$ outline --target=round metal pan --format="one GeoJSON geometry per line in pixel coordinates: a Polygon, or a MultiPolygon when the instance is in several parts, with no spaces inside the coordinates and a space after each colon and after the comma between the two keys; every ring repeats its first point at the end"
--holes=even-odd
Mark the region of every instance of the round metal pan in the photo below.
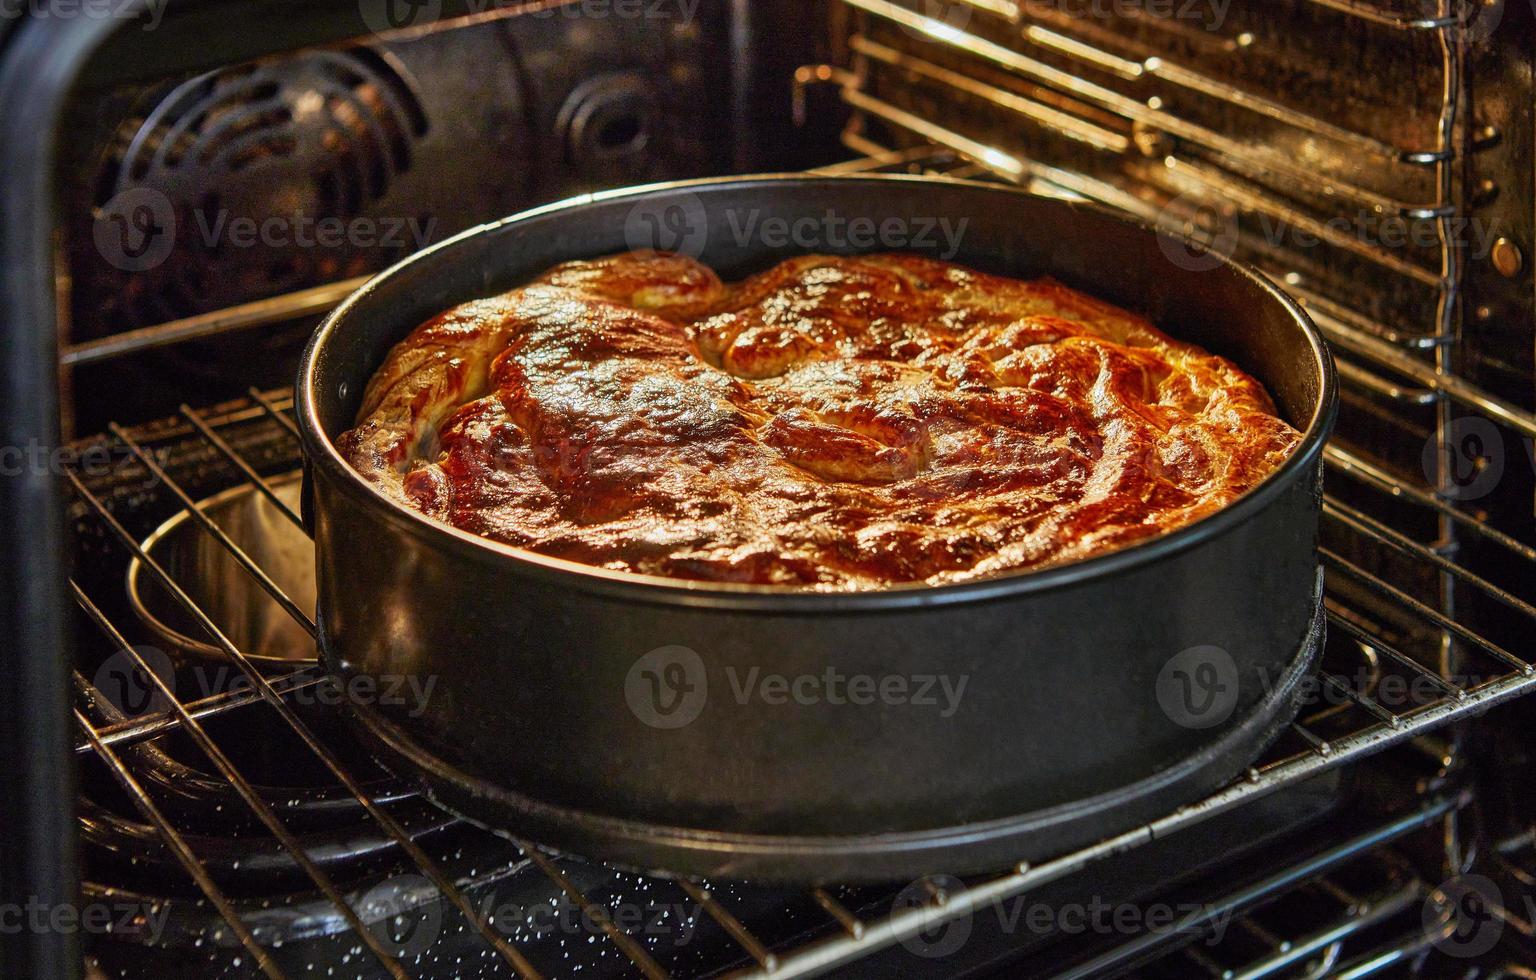
{"type": "MultiPolygon", "coordinates": [[[[254,651],[247,656],[262,669],[287,669],[314,660],[314,642],[308,633],[260,588],[230,552],[201,529],[186,510],[179,511],[143,540],[141,548],[172,575],[240,650],[254,651]]],[[[303,611],[315,608],[314,546],[271,501],[250,484],[243,484],[200,501],[197,506],[243,549],[303,611]]],[[[222,649],[204,640],[202,628],[155,579],[138,558],[132,558],[126,571],[126,592],[134,612],[179,659],[226,663],[222,649]]],[[[300,495],[300,475],[294,471],[268,480],[276,496],[296,509],[300,495]]]]}
{"type": "Polygon", "coordinates": [[[1335,415],[1334,371],[1324,343],[1301,309],[1261,276],[1226,262],[1173,262],[1167,239],[1098,208],[1044,199],[999,186],[910,177],[777,175],[660,185],[572,199],[469,231],[395,266],[346,300],[315,333],[302,361],[296,398],[308,465],[307,513],[316,539],[322,659],[336,674],[386,685],[397,675],[431,676],[431,696],[409,707],[355,701],[352,717],[389,765],[418,775],[439,802],[485,824],[567,851],[656,872],[800,881],[892,880],[936,871],[967,872],[1047,857],[1133,827],[1212,791],[1241,771],[1293,716],[1298,689],[1321,639],[1319,574],[1314,549],[1320,505],[1321,451],[1335,415]],[[391,346],[421,321],[457,303],[514,287],[557,262],[635,248],[646,228],[668,233],[729,279],[805,251],[858,252],[834,237],[786,242],[766,229],[852,228],[854,218],[909,229],[964,226],[958,239],[911,240],[911,249],[1013,277],[1047,276],[1146,315],[1172,334],[1230,358],[1264,382],[1303,439],[1294,456],[1243,499],[1198,523],[1135,546],[1078,563],[937,588],[913,586],[846,594],[663,579],[596,569],[496,544],[426,518],[379,494],[339,456],[333,441],[353,424],[364,386],[391,346]]]}

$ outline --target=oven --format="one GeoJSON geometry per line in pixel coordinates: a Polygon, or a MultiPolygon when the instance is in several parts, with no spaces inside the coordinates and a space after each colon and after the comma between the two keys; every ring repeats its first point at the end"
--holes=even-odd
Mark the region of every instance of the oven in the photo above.
{"type": "Polygon", "coordinates": [[[6,976],[1135,976],[1139,977],[1536,976],[1536,838],[1526,782],[1535,775],[1525,695],[1536,689],[1536,270],[1536,9],[1521,0],[388,0],[296,5],[237,0],[37,1],[0,9],[0,239],[3,615],[0,972],[6,976]],[[1165,230],[1169,258],[1196,266],[1226,256],[1256,265],[1302,304],[1334,348],[1343,405],[1326,461],[1322,540],[1328,643],[1298,719],[1248,772],[1207,799],[1078,850],[963,877],[797,888],[638,874],[556,854],[450,816],[376,761],[336,718],[340,694],[314,663],[313,554],[301,528],[292,378],[301,346],[322,316],[368,277],[427,244],[507,213],[597,189],[709,175],[801,169],[922,174],[1014,184],[1043,195],[1103,204],[1165,230]]]}

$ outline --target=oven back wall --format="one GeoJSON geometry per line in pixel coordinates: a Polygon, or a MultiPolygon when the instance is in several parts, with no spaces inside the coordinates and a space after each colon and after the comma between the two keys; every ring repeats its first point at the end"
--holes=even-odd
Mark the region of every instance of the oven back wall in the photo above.
{"type": "MultiPolygon", "coordinates": [[[[63,346],[144,328],[378,271],[435,240],[536,204],[595,189],[771,166],[773,157],[798,147],[784,138],[748,139],[750,104],[765,88],[750,74],[799,56],[791,43],[734,65],[760,26],[725,0],[647,0],[643,3],[591,2],[312,49],[207,70],[207,52],[186,51],[188,70],[151,79],[85,85],[74,102],[61,153],[60,185],[63,346]]],[[[174,410],[180,400],[220,400],[253,385],[285,384],[291,378],[297,349],[314,320],[256,328],[65,373],[66,422],[76,431],[91,431],[110,418],[142,418],[174,410]],[[142,385],[112,383],[126,371],[146,380],[142,385]]],[[[155,46],[159,32],[130,31],[113,43],[155,46]]]]}

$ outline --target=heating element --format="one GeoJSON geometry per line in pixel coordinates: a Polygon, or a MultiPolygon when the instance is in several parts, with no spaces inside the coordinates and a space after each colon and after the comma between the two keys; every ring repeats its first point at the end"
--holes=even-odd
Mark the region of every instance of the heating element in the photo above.
{"type": "MultiPolygon", "coordinates": [[[[77,616],[73,752],[82,769],[79,811],[86,899],[135,907],[137,917],[87,944],[92,966],[107,976],[160,975],[168,969],[297,977],[321,957],[337,976],[564,975],[578,961],[587,975],[796,977],[856,965],[870,971],[981,970],[1026,946],[1039,976],[1135,971],[1144,976],[1380,975],[1443,951],[1466,920],[1465,896],[1418,871],[1426,827],[1457,871],[1472,867],[1469,721],[1536,688],[1531,495],[1520,452],[1536,437],[1531,380],[1531,190],[1507,176],[1529,161],[1530,121],[1497,96],[1472,102],[1469,84],[1528,23],[1523,5],[1294,0],[1274,7],[1236,3],[1218,30],[1140,14],[1111,24],[1044,2],[838,0],[828,13],[828,59],[778,79],[810,133],[833,127],[852,158],[823,167],[829,172],[903,171],[1008,181],[1043,193],[1104,203],[1259,264],[1304,303],[1334,346],[1348,391],[1338,439],[1329,448],[1322,548],[1329,638],[1318,688],[1297,722],[1245,776],[1202,802],[1076,853],[968,879],[793,890],[645,878],[542,852],[528,841],[500,839],[440,812],[358,750],[335,724],[330,684],[312,663],[270,663],[236,625],[200,604],[196,568],[166,566],[140,543],[178,511],[243,570],[256,600],[312,639],[312,612],[198,502],[238,486],[260,495],[292,531],[301,523],[282,481],[301,464],[289,389],[271,386],[146,423],[134,417],[72,442],[62,480],[74,541],[67,597],[77,616]],[[1171,928],[1063,944],[1059,936],[980,938],[993,910],[1106,874],[1133,879],[1125,865],[1271,820],[1285,831],[1177,885],[1199,898],[1171,928]],[[123,580],[131,560],[218,658],[177,670],[126,599],[123,580]],[[1507,448],[1499,492],[1481,496],[1464,441],[1470,418],[1485,422],[1507,448]],[[1416,66],[1379,92],[1338,55],[1365,40],[1416,66]],[[1364,807],[1339,779],[1386,771],[1398,797],[1364,807]],[[1291,99],[1267,90],[1285,31],[1310,39],[1292,49],[1291,99]],[[974,961],[926,956],[963,922],[974,961]],[[540,931],[535,908],[570,914],[578,926],[540,931]],[[1308,70],[1326,71],[1350,99],[1305,86],[1308,70]],[[1482,249],[1465,230],[1480,216],[1491,230],[1482,249]],[[628,918],[634,908],[658,917],[655,930],[628,918]],[[1381,245],[1399,227],[1411,246],[1381,245]],[[1282,802],[1306,817],[1287,827],[1282,802]]],[[[62,367],[108,372],[147,351],[309,323],[363,280],[304,271],[298,290],[205,309],[186,306],[89,325],[82,305],[60,351],[62,367]]],[[[1498,853],[1503,881],[1525,881],[1529,841],[1508,840],[1498,853]]],[[[1509,933],[1529,932],[1513,903],[1490,910],[1509,933]]],[[[198,77],[177,99],[206,96],[222,79],[198,77]]]]}

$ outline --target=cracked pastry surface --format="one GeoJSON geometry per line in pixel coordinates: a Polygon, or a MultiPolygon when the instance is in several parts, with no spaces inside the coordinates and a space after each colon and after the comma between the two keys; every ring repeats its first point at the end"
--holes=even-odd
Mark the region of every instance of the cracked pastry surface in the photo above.
{"type": "Polygon", "coordinates": [[[908,254],[796,257],[732,285],[693,259],[638,251],[557,266],[524,287],[456,307],[424,323],[392,349],[365,392],[356,426],[338,441],[345,458],[386,493],[433,518],[497,541],[593,566],[688,579],[853,590],[913,582],[939,584],[1081,559],[1181,527],[1229,504],[1279,466],[1300,441],[1258,382],[1226,360],[1169,337],[1135,315],[1048,280],[1015,281],[908,254]]]}

